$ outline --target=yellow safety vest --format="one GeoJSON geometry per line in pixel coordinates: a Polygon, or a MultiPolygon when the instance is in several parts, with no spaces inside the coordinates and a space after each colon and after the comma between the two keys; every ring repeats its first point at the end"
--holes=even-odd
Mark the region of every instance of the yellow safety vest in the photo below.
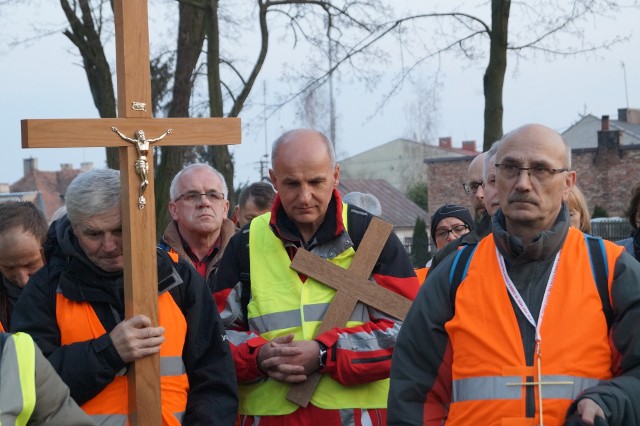
{"type": "MultiPolygon", "coordinates": [[[[291,261],[280,239],[275,236],[269,227],[270,213],[255,218],[251,223],[249,239],[251,270],[250,274],[252,298],[248,306],[249,329],[269,340],[292,333],[299,340],[312,340],[326,310],[336,291],[309,277],[303,283],[297,272],[289,268],[291,261]]],[[[389,380],[385,379],[355,386],[344,386],[325,374],[322,378],[311,399],[313,405],[325,409],[368,408],[386,408],[389,380]]],[[[256,383],[239,386],[240,403],[238,412],[245,415],[285,415],[293,412],[299,407],[285,399],[290,386],[269,378],[256,383]]],[[[350,266],[355,250],[351,246],[328,261],[346,269],[350,266]]],[[[357,314],[367,308],[359,303],[346,327],[351,327],[364,324],[353,317],[363,318],[357,314]]],[[[343,221],[347,230],[347,206],[343,204],[343,221]]]]}

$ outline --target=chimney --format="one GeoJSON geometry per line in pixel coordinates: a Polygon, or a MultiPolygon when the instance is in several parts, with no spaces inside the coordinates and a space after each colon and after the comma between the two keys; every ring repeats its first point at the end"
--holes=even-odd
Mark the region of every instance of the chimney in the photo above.
{"type": "Polygon", "coordinates": [[[624,108],[620,108],[622,109],[618,109],[618,121],[625,122],[631,124],[640,124],[640,109],[624,108]]]}
{"type": "Polygon", "coordinates": [[[619,148],[622,143],[622,130],[610,130],[610,124],[608,115],[602,115],[602,129],[597,132],[598,142],[598,151],[604,150],[615,149],[619,148]]]}
{"type": "Polygon", "coordinates": [[[91,162],[81,162],[80,165],[80,170],[83,172],[91,171],[93,168],[93,163],[91,162]]]}
{"type": "Polygon", "coordinates": [[[66,171],[73,170],[73,166],[72,163],[61,163],[60,166],[60,170],[62,171],[66,171]]]}
{"type": "Polygon", "coordinates": [[[452,148],[452,138],[450,137],[440,137],[439,140],[439,147],[444,148],[452,148]]]}
{"type": "Polygon", "coordinates": [[[35,158],[29,157],[31,158],[24,159],[23,162],[24,176],[26,176],[33,172],[38,170],[38,160],[35,158]]]}
{"type": "Polygon", "coordinates": [[[0,183],[0,193],[9,193],[10,191],[10,185],[7,183],[0,183]]]}
{"type": "Polygon", "coordinates": [[[462,141],[462,149],[470,151],[476,151],[476,141],[474,140],[469,140],[467,141],[462,141]]]}

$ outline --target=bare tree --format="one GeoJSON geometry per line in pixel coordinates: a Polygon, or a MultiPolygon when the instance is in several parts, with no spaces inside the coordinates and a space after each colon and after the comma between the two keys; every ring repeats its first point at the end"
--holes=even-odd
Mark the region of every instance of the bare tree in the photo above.
{"type": "MultiPolygon", "coordinates": [[[[479,15],[456,10],[442,12],[414,13],[388,22],[379,28],[373,39],[378,41],[392,31],[402,35],[397,45],[404,63],[391,89],[384,98],[383,102],[398,91],[410,74],[422,64],[449,52],[460,54],[465,61],[477,61],[487,54],[484,41],[488,40],[488,53],[489,58],[483,80],[485,104],[483,145],[485,150],[503,134],[503,88],[509,54],[518,59],[523,59],[527,53],[534,55],[542,54],[549,58],[592,53],[608,48],[617,43],[624,41],[627,37],[618,35],[593,41],[586,39],[583,25],[590,19],[606,16],[613,16],[621,10],[620,2],[609,0],[577,0],[567,1],[545,0],[513,3],[524,25],[517,28],[509,27],[510,19],[514,12],[510,0],[491,0],[491,22],[487,22],[479,15]],[[424,33],[434,36],[428,41],[419,34],[424,33]],[[428,22],[429,28],[420,26],[428,22]]],[[[627,7],[637,7],[637,1],[633,0],[627,7]]]]}
{"type": "MultiPolygon", "coordinates": [[[[330,44],[344,51],[355,51],[354,47],[347,44],[354,31],[358,34],[353,40],[360,40],[373,31],[384,10],[378,0],[363,2],[356,0],[331,1],[311,0],[256,0],[254,4],[253,26],[259,30],[259,47],[252,66],[241,66],[248,61],[234,61],[235,51],[225,52],[221,46],[224,41],[225,28],[238,24],[239,20],[234,18],[233,1],[221,2],[217,0],[176,0],[179,12],[179,20],[173,77],[172,97],[167,106],[168,115],[172,117],[188,116],[193,113],[194,86],[205,69],[208,92],[208,114],[213,117],[237,117],[246,104],[265,62],[271,41],[270,34],[272,27],[284,29],[284,37],[290,37],[293,44],[303,43],[315,49],[330,44]],[[231,6],[221,15],[221,3],[231,6]]],[[[115,99],[110,69],[103,50],[104,26],[113,22],[106,16],[112,3],[108,0],[60,0],[71,29],[66,31],[82,56],[89,83],[100,115],[106,117],[115,115],[115,99]],[[111,111],[103,106],[106,100],[111,100],[111,111]]],[[[168,187],[172,176],[187,162],[193,161],[197,157],[210,163],[224,175],[230,190],[230,202],[234,202],[233,182],[234,168],[233,159],[227,147],[214,146],[192,149],[181,147],[161,147],[155,182],[157,191],[156,201],[158,230],[163,229],[168,218],[166,214],[168,187]]],[[[172,58],[153,62],[156,74],[167,76],[166,62],[172,58]]],[[[338,68],[330,65],[330,69],[314,79],[320,83],[338,68]]],[[[307,87],[303,86],[292,97],[304,92],[307,87]]],[[[360,55],[366,55],[367,49],[359,48],[360,55]]],[[[111,167],[118,163],[108,162],[111,167]]]]}
{"type": "Polygon", "coordinates": [[[412,82],[413,90],[413,99],[405,105],[405,115],[409,124],[408,133],[409,137],[414,140],[425,143],[431,142],[435,139],[439,115],[439,89],[440,85],[437,72],[434,76],[430,77],[419,75],[417,81],[412,82]]]}

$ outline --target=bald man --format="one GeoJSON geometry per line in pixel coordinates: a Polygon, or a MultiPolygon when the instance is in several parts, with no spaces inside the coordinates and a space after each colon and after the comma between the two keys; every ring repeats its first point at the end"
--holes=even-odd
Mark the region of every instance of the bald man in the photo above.
{"type": "MultiPolygon", "coordinates": [[[[304,248],[334,264],[348,269],[372,215],[360,208],[343,203],[337,189],[340,171],[331,143],[321,132],[299,128],[286,133],[275,141],[272,151],[271,181],[278,192],[270,214],[261,215],[231,239],[215,277],[214,292],[232,347],[239,385],[241,425],[281,425],[386,425],[386,405],[390,360],[401,321],[359,303],[347,325],[315,335],[335,291],[313,279],[299,274],[290,269],[291,260],[299,248],[304,248]],[[317,370],[322,374],[320,382],[307,407],[299,407],[285,399],[290,383],[301,382],[317,370]]],[[[412,299],[418,291],[418,282],[405,250],[396,235],[391,233],[372,272],[373,285],[379,285],[412,299]]]]}
{"type": "Polygon", "coordinates": [[[468,167],[466,177],[466,181],[463,185],[466,194],[468,194],[472,199],[474,217],[477,223],[480,222],[486,211],[484,204],[484,188],[482,187],[483,179],[484,160],[486,155],[484,152],[473,158],[468,167]]]}
{"type": "Polygon", "coordinates": [[[576,172],[571,170],[571,151],[558,133],[542,125],[530,123],[503,136],[496,154],[495,181],[500,207],[492,219],[492,233],[477,244],[469,245],[448,257],[428,277],[405,320],[393,356],[389,402],[389,425],[454,424],[564,424],[566,414],[582,424],[594,424],[598,420],[612,426],[640,424],[640,345],[636,344],[640,339],[640,264],[613,243],[589,236],[570,226],[569,211],[564,201],[576,180],[576,172]]]}

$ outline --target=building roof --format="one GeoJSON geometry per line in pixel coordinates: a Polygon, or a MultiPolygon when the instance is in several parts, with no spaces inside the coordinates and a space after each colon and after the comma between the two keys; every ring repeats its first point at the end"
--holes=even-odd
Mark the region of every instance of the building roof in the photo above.
{"type": "Polygon", "coordinates": [[[10,193],[23,192],[31,192],[36,191],[41,194],[44,205],[44,213],[49,220],[57,209],[61,207],[64,203],[63,197],[70,182],[82,171],[78,169],[66,169],[52,172],[42,171],[36,169],[29,172],[19,180],[10,186],[10,193]]]}
{"type": "Polygon", "coordinates": [[[380,202],[382,210],[381,218],[386,221],[397,227],[414,227],[416,219],[420,217],[428,224],[428,213],[408,198],[399,190],[383,179],[351,179],[349,180],[340,180],[339,186],[339,190],[342,195],[355,191],[374,195],[380,202]]]}
{"type": "Polygon", "coordinates": [[[34,204],[44,213],[45,207],[42,195],[39,191],[33,191],[31,192],[22,192],[4,193],[0,193],[0,202],[19,201],[26,201],[30,202],[34,204]]]}
{"type": "MultiPolygon", "coordinates": [[[[587,114],[562,133],[562,137],[569,145],[572,149],[581,148],[596,148],[598,145],[598,131],[602,129],[601,119],[591,114],[587,114]]],[[[620,130],[624,133],[620,144],[629,145],[640,144],[640,124],[619,120],[610,119],[609,124],[611,130],[620,130]]]]}
{"type": "MultiPolygon", "coordinates": [[[[341,162],[355,160],[372,152],[391,147],[395,150],[395,146],[402,145],[406,146],[423,147],[427,149],[427,155],[438,152],[446,154],[452,154],[455,156],[474,156],[479,154],[477,151],[458,148],[451,148],[411,140],[403,138],[397,138],[390,141],[341,160],[341,162]]],[[[442,154],[438,155],[442,157],[442,154]]]]}

